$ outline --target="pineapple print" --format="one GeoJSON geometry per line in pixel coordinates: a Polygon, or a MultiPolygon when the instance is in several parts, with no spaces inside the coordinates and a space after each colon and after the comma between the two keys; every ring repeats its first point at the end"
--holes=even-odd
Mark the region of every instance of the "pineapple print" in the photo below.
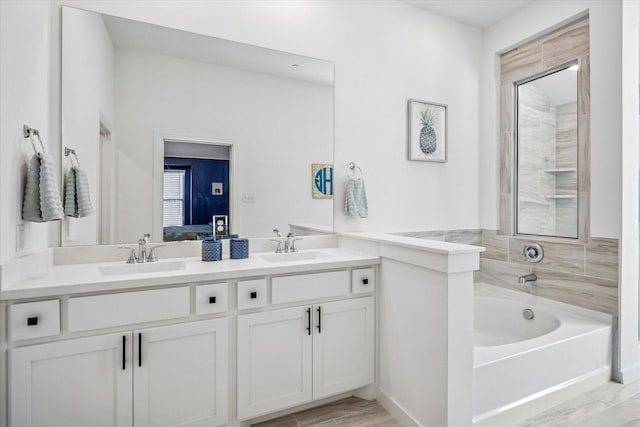
{"type": "Polygon", "coordinates": [[[434,153],[437,147],[437,134],[435,128],[435,124],[438,119],[438,112],[428,107],[427,107],[418,115],[422,128],[420,132],[419,143],[421,151],[425,154],[430,154],[434,153]]]}

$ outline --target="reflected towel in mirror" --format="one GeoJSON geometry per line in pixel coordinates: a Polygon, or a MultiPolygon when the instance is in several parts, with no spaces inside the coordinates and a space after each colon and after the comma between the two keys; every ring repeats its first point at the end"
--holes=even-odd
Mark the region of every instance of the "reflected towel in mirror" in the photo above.
{"type": "Polygon", "coordinates": [[[93,210],[90,198],[88,180],[85,171],[74,166],[68,171],[66,178],[66,183],[64,208],[64,212],[66,216],[78,218],[88,216],[92,214],[93,210]]]}

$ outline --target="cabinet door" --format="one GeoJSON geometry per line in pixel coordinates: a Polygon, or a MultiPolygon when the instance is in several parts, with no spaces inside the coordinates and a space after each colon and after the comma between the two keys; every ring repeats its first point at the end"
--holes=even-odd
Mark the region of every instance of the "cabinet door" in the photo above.
{"type": "Polygon", "coordinates": [[[95,427],[132,426],[132,389],[131,332],[123,334],[112,334],[30,346],[13,349],[9,351],[9,392],[10,396],[9,425],[13,427],[49,427],[90,426],[95,427]]]}
{"type": "Polygon", "coordinates": [[[372,383],[374,379],[374,304],[373,297],[333,302],[314,306],[313,367],[313,398],[317,399],[353,389],[372,383]]]}
{"type": "Polygon", "coordinates": [[[228,402],[228,320],[223,318],[134,331],[134,423],[135,427],[194,426],[216,426],[227,422],[228,402]]]}
{"type": "Polygon", "coordinates": [[[310,324],[311,306],[306,306],[238,316],[238,364],[237,368],[238,410],[238,419],[245,419],[310,401],[312,397],[311,374],[312,338],[310,324]]]}

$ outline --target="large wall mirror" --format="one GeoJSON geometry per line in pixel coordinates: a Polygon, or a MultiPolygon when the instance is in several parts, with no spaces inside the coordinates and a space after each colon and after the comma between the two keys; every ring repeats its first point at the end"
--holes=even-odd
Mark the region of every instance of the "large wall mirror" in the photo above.
{"type": "Polygon", "coordinates": [[[61,243],[66,246],[136,242],[144,233],[151,233],[153,241],[192,239],[213,232],[216,224],[221,236],[268,237],[275,227],[286,232],[293,223],[300,229],[333,231],[333,199],[312,197],[312,164],[333,164],[334,102],[334,65],[329,62],[63,6],[62,37],[62,167],[64,182],[73,166],[86,172],[93,213],[87,217],[68,218],[63,222],[61,243]]]}
{"type": "Polygon", "coordinates": [[[521,234],[574,238],[578,237],[578,154],[577,79],[578,65],[575,63],[517,83],[515,88],[516,100],[516,180],[517,184],[516,201],[516,233],[521,234]]]}

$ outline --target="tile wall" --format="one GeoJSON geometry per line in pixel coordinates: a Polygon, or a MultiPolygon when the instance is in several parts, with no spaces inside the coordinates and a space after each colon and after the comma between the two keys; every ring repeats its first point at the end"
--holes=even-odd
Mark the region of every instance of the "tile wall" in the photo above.
{"type": "Polygon", "coordinates": [[[430,231],[395,233],[404,236],[483,246],[487,249],[481,254],[480,271],[474,273],[474,281],[486,283],[524,292],[529,292],[547,298],[610,314],[617,315],[618,295],[618,240],[607,238],[591,238],[588,243],[569,243],[499,235],[497,230],[473,229],[469,230],[430,231]],[[545,252],[545,257],[540,263],[532,264],[525,261],[522,251],[524,244],[533,241],[541,244],[545,252]],[[518,285],[518,277],[533,272],[538,276],[537,282],[524,285],[518,285]]]}

